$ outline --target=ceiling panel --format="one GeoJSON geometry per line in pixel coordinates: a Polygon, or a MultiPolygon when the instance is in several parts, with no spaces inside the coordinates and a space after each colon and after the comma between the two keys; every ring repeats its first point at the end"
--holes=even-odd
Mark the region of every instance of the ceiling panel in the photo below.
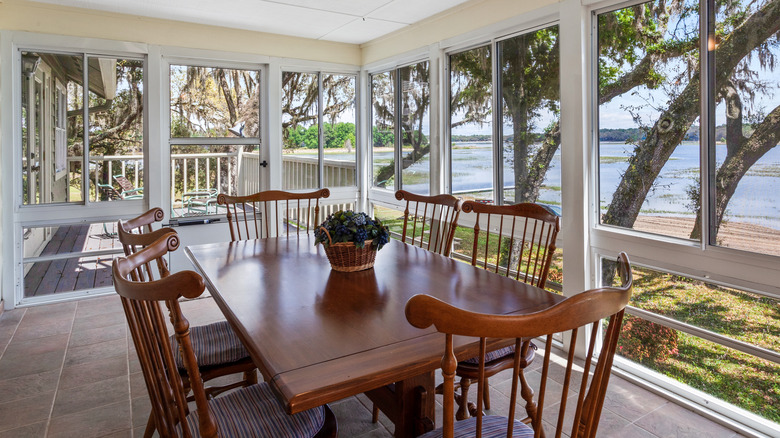
{"type": "Polygon", "coordinates": [[[358,18],[343,26],[329,33],[322,38],[326,40],[347,43],[360,44],[382,36],[405,27],[405,24],[373,19],[371,18],[358,18]]]}
{"type": "Polygon", "coordinates": [[[209,0],[35,0],[39,2],[150,17],[257,31],[301,37],[358,44],[367,42],[469,0],[223,0],[219,1],[209,0]]]}
{"type": "Polygon", "coordinates": [[[377,9],[393,1],[394,0],[301,0],[267,0],[274,2],[296,6],[329,11],[361,17],[365,16],[377,9]]]}
{"type": "Polygon", "coordinates": [[[368,17],[403,23],[407,24],[411,24],[468,1],[469,0],[395,0],[371,12],[368,17]]]}

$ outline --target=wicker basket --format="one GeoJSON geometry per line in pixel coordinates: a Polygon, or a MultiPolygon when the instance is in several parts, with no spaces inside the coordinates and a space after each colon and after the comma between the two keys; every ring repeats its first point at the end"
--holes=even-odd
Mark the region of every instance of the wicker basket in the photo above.
{"type": "Polygon", "coordinates": [[[363,248],[357,248],[353,242],[345,242],[333,243],[327,228],[321,227],[328,237],[329,245],[325,250],[327,256],[333,270],[344,272],[355,272],[369,269],[374,266],[377,251],[373,246],[373,240],[366,240],[363,248]]]}

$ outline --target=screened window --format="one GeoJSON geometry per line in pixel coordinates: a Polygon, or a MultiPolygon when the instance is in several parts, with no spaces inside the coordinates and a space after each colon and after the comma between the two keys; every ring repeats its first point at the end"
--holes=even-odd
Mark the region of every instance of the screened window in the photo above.
{"type": "Polygon", "coordinates": [[[356,88],[356,79],[355,75],[315,73],[283,72],[282,78],[283,190],[314,189],[321,187],[356,187],[356,114],[355,110],[356,88]]]}
{"type": "Polygon", "coordinates": [[[22,181],[21,205],[118,201],[143,198],[144,94],[144,61],[137,59],[21,51],[22,151],[21,175],[22,181]]]}
{"type": "Polygon", "coordinates": [[[430,194],[430,108],[429,63],[425,61],[371,76],[372,90],[372,155],[373,169],[372,186],[380,188],[401,189],[420,194],[430,194]],[[396,182],[396,176],[400,170],[400,177],[396,182]]]}
{"type": "Polygon", "coordinates": [[[259,191],[261,166],[260,153],[260,73],[256,70],[180,65],[170,65],[170,89],[171,217],[210,215],[224,213],[217,207],[216,198],[220,192],[230,195],[245,195],[259,191]]]}
{"type": "Polygon", "coordinates": [[[699,35],[699,4],[695,1],[682,2],[670,15],[666,2],[645,3],[598,15],[599,186],[600,218],[602,224],[628,228],[685,239],[698,239],[699,231],[695,225],[699,203],[700,170],[699,115],[700,71],[698,59],[699,35]]]}
{"type": "Polygon", "coordinates": [[[558,27],[553,26],[504,39],[495,43],[450,55],[450,96],[451,188],[453,194],[489,203],[510,204],[525,202],[537,202],[549,205],[560,213],[561,195],[560,170],[560,101],[558,27]],[[494,99],[500,104],[500,108],[493,108],[494,99]],[[494,68],[499,69],[494,80],[494,68]]]}

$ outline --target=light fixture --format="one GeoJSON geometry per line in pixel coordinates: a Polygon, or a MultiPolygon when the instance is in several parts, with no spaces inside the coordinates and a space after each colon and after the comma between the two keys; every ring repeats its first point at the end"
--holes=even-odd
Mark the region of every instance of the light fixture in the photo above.
{"type": "Polygon", "coordinates": [[[27,53],[22,55],[22,71],[27,77],[32,77],[40,64],[41,58],[35,54],[27,53]]]}

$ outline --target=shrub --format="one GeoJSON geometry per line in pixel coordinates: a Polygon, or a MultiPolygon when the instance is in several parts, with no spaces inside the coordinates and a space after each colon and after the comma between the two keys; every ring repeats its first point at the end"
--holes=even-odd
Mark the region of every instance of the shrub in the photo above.
{"type": "Polygon", "coordinates": [[[625,315],[618,344],[618,353],[625,357],[641,363],[666,361],[669,357],[678,355],[678,339],[677,332],[665,326],[631,315],[625,315]]]}

